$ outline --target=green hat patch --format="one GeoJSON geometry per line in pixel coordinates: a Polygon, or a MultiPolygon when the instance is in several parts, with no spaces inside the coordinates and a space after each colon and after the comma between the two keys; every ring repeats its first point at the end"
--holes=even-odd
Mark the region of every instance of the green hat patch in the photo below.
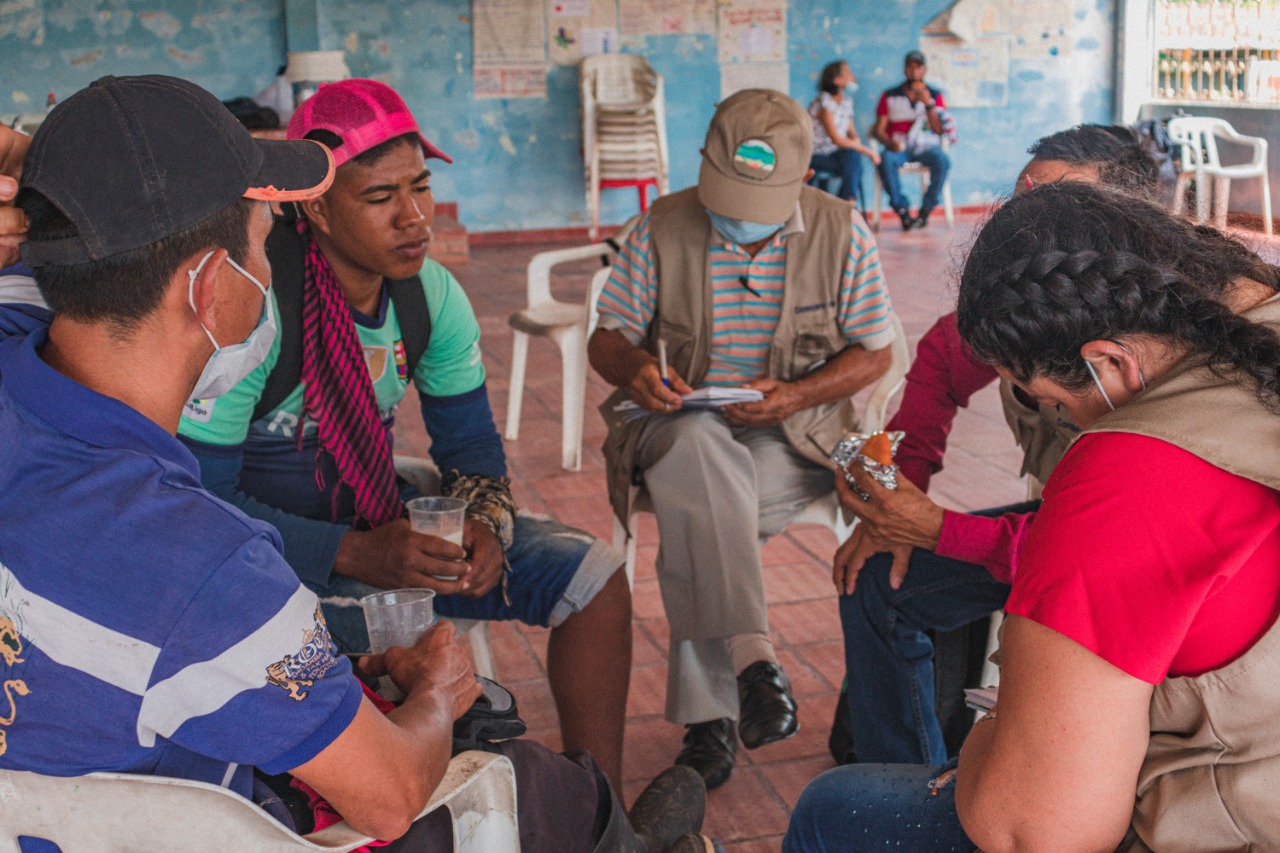
{"type": "Polygon", "coordinates": [[[734,160],[735,170],[744,175],[758,179],[764,179],[772,174],[776,166],[776,155],[774,149],[767,143],[758,139],[749,139],[740,143],[735,151],[734,160]]]}

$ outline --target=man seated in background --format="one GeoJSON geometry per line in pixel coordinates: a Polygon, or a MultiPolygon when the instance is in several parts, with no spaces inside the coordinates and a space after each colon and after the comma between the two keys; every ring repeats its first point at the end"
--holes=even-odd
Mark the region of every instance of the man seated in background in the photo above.
{"type": "MultiPolygon", "coordinates": [[[[834,570],[846,646],[847,693],[841,696],[833,726],[832,751],[843,761],[851,748],[858,761],[877,763],[944,763],[948,750],[935,705],[934,643],[925,631],[950,632],[1000,609],[1007,598],[1019,552],[1039,501],[972,514],[944,511],[924,494],[942,462],[953,419],[974,393],[999,379],[994,368],[979,361],[960,340],[954,310],[940,318],[920,340],[899,410],[886,428],[906,432],[895,458],[902,472],[897,491],[875,489],[872,501],[862,501],[837,477],[842,503],[863,520],[837,553],[834,570]]],[[[1139,134],[1120,126],[1083,125],[1039,139],[1028,151],[1034,156],[1017,178],[1015,194],[1041,183],[1075,181],[1106,184],[1144,199],[1154,196],[1158,179],[1156,164],[1139,134]]],[[[999,381],[1004,414],[1024,455],[1021,472],[1043,484],[1079,430],[1056,409],[1040,405],[1008,381],[999,381]]],[[[941,697],[954,752],[972,719],[958,688],[941,697]]],[[[985,647],[986,631],[973,639],[985,647]]],[[[954,656],[962,669],[966,654],[954,656]]]]}
{"type": "MultiPolygon", "coordinates": [[[[468,654],[445,622],[411,648],[397,647],[358,662],[366,676],[388,675],[407,696],[385,716],[365,697],[347,659],[337,655],[317,601],[285,563],[278,533],[204,490],[195,460],[174,436],[187,399],[211,399],[259,365],[276,333],[264,243],[273,223],[267,202],[305,201],[324,191],[333,179],[332,157],[313,142],[255,142],[211,94],[184,80],[154,76],[102,79],[55,108],[30,144],[19,201],[31,228],[24,250],[48,307],[0,305],[0,518],[0,674],[13,701],[0,735],[0,767],[66,777],[105,770],[169,776],[221,785],[249,798],[256,789],[255,771],[289,773],[318,792],[354,829],[385,840],[405,836],[388,851],[447,850],[451,827],[417,818],[451,760],[452,726],[481,693],[468,654]]],[[[702,785],[694,772],[668,773],[636,800],[634,828],[589,755],[559,756],[530,741],[509,741],[495,747],[516,765],[521,839],[525,851],[705,850],[704,838],[687,834],[701,821],[702,785]]],[[[48,842],[26,840],[23,851],[50,850],[48,842]]]]}
{"type": "Polygon", "coordinates": [[[797,731],[796,704],[769,637],[760,544],[781,530],[806,505],[834,488],[829,451],[857,421],[849,396],[880,378],[889,365],[890,305],[874,240],[858,212],[834,197],[805,185],[811,152],[812,120],[798,103],[780,92],[748,88],[720,103],[707,132],[698,186],[659,199],[630,234],[600,298],[600,326],[589,342],[590,363],[617,390],[600,409],[610,428],[605,447],[611,502],[619,520],[628,522],[632,485],[642,482],[655,510],[661,541],[656,568],[670,629],[667,718],[688,728],[677,762],[698,769],[710,789],[729,779],[739,738],[749,750],[792,736],[797,731]],[[682,410],[684,395],[699,386],[745,387],[759,391],[764,399],[712,410],[682,410]],[[642,409],[638,418],[615,410],[628,397],[642,409]],[[663,374],[663,347],[671,362],[663,374]]]}
{"type": "Polygon", "coordinates": [[[320,596],[331,630],[341,649],[362,653],[370,647],[358,598],[381,589],[420,587],[436,590],[435,609],[442,616],[551,625],[546,664],[566,749],[589,750],[616,786],[621,783],[622,743],[631,660],[630,593],[620,557],[608,544],[545,517],[517,514],[510,490],[503,447],[490,410],[475,315],[456,278],[426,255],[434,207],[427,157],[451,161],[422,135],[413,116],[396,91],[378,81],[354,79],[323,86],[295,112],[288,126],[289,139],[311,138],[332,150],[338,171],[325,194],[299,203],[300,219],[277,222],[267,242],[281,335],[260,366],[216,401],[192,400],[183,417],[179,435],[200,463],[201,479],[209,490],[281,532],[288,562],[307,587],[320,596]],[[411,383],[416,387],[444,493],[469,500],[462,546],[411,530],[401,500],[418,494],[398,480],[392,462],[394,413],[411,383]]]}
{"type": "Polygon", "coordinates": [[[950,158],[942,146],[942,140],[948,131],[945,100],[942,91],[925,83],[926,66],[924,53],[914,50],[907,53],[904,60],[905,81],[881,94],[876,110],[876,120],[871,134],[885,147],[878,167],[884,189],[889,195],[891,208],[898,214],[904,231],[914,227],[925,227],[932,212],[937,205],[950,168],[950,158]],[[899,169],[908,162],[919,162],[929,169],[930,181],[915,218],[911,216],[908,201],[902,190],[899,169]]]}

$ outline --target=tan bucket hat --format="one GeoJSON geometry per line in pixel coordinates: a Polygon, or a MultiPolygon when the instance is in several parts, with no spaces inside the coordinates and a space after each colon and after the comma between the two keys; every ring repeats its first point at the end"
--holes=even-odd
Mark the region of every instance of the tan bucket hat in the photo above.
{"type": "Polygon", "coordinates": [[[765,89],[745,89],[734,94],[719,104],[707,132],[698,184],[698,197],[707,209],[724,216],[759,223],[783,223],[792,215],[808,170],[812,146],[812,129],[809,115],[799,103],[781,92],[765,89]]]}

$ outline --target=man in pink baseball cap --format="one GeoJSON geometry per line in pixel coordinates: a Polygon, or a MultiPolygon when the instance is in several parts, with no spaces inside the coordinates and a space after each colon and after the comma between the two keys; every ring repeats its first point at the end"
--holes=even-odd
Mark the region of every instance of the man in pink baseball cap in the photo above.
{"type": "Polygon", "coordinates": [[[548,670],[566,749],[588,750],[616,787],[620,782],[623,727],[631,658],[630,595],[621,556],[605,543],[551,520],[517,513],[509,485],[503,448],[490,408],[476,319],[466,295],[451,273],[426,256],[434,208],[428,160],[452,161],[424,135],[400,95],[382,82],[354,79],[323,86],[295,112],[288,126],[288,138],[317,140],[331,150],[337,168],[333,184],[322,196],[299,204],[277,223],[267,243],[281,332],[264,365],[216,401],[195,400],[188,406],[179,434],[200,461],[207,488],[281,530],[287,560],[305,584],[320,596],[331,632],[342,649],[361,653],[370,647],[358,598],[376,591],[412,587],[436,590],[436,612],[445,617],[522,622],[550,627],[548,670]],[[394,411],[412,383],[417,388],[434,461],[442,476],[434,491],[468,500],[467,520],[461,545],[414,531],[404,516],[404,500],[430,488],[401,480],[391,462],[394,411]]]}

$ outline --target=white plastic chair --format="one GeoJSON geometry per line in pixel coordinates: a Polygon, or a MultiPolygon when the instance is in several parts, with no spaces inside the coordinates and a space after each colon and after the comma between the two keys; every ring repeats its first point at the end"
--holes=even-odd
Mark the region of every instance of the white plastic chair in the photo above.
{"type": "Polygon", "coordinates": [[[518,439],[530,336],[548,337],[559,347],[562,364],[562,468],[576,471],[581,469],[582,406],[585,395],[587,319],[582,301],[562,302],[552,296],[550,288],[550,270],[558,264],[590,258],[600,258],[607,263],[613,251],[612,245],[604,242],[537,253],[529,263],[527,279],[527,306],[511,315],[508,321],[514,335],[511,371],[504,438],[510,442],[518,439]]]}
{"type": "Polygon", "coordinates": [[[527,279],[527,306],[508,317],[514,334],[512,363],[504,439],[511,441],[518,439],[530,335],[550,337],[560,349],[562,364],[562,468],[574,471],[581,470],[583,428],[587,367],[586,349],[587,341],[595,327],[595,302],[608,276],[613,256],[641,218],[638,213],[625,223],[606,241],[583,246],[537,253],[529,262],[527,279]],[[555,299],[550,292],[550,272],[555,265],[593,257],[601,258],[603,266],[595,274],[585,302],[563,302],[555,299]]]}
{"type": "MultiPolygon", "coordinates": [[[[874,178],[872,225],[873,230],[878,231],[881,225],[884,188],[878,166],[873,168],[874,178]]],[[[926,165],[916,162],[906,162],[899,169],[900,176],[919,175],[922,196],[928,190],[930,183],[929,169],[926,165]]],[[[949,173],[941,191],[940,196],[946,221],[949,227],[954,227],[954,210],[949,173]]],[[[945,138],[941,141],[941,147],[944,152],[949,151],[949,144],[945,138]]]]}
{"type": "MultiPolygon", "coordinates": [[[[910,361],[910,355],[902,325],[896,314],[890,314],[890,323],[896,337],[890,346],[891,360],[889,367],[873,388],[862,415],[860,429],[867,433],[883,429],[887,421],[887,409],[894,396],[903,388],[910,361]]],[[[613,542],[614,548],[625,552],[628,581],[634,586],[636,550],[636,519],[640,512],[652,512],[652,505],[644,487],[632,486],[628,524],[624,527],[615,515],[613,542]]],[[[839,542],[844,542],[852,532],[858,520],[846,521],[835,490],[809,503],[790,523],[811,523],[824,525],[832,529],[839,542]]]]}
{"type": "Polygon", "coordinates": [[[1273,233],[1269,182],[1267,168],[1267,140],[1240,134],[1226,121],[1218,118],[1185,116],[1172,118],[1167,126],[1170,140],[1181,147],[1181,161],[1174,197],[1173,214],[1182,214],[1187,185],[1194,180],[1196,200],[1196,222],[1201,225],[1211,221],[1215,228],[1225,228],[1231,180],[1257,179],[1260,183],[1264,232],[1269,236],[1273,233]],[[1221,165],[1217,144],[1218,137],[1252,149],[1251,159],[1246,163],[1228,166],[1221,165]]]}
{"type": "Polygon", "coordinates": [[[630,54],[598,54],[584,58],[580,67],[582,134],[590,240],[596,239],[599,229],[601,187],[636,187],[640,195],[640,211],[647,209],[647,187],[653,185],[660,196],[669,193],[669,158],[666,129],[663,75],[656,73],[642,55],[630,54]]]}
{"type": "MultiPolygon", "coordinates": [[[[96,773],[75,777],[52,777],[29,772],[0,770],[0,853],[19,853],[18,836],[48,839],[58,845],[63,853],[134,853],[138,851],[193,853],[319,851],[346,853],[372,840],[342,822],[305,836],[295,834],[249,800],[225,788],[205,783],[163,777],[116,773],[96,773]]],[[[514,769],[507,757],[483,752],[464,752],[453,758],[444,777],[422,814],[444,807],[452,816],[454,849],[458,853],[486,853],[519,850],[514,769]]]]}

